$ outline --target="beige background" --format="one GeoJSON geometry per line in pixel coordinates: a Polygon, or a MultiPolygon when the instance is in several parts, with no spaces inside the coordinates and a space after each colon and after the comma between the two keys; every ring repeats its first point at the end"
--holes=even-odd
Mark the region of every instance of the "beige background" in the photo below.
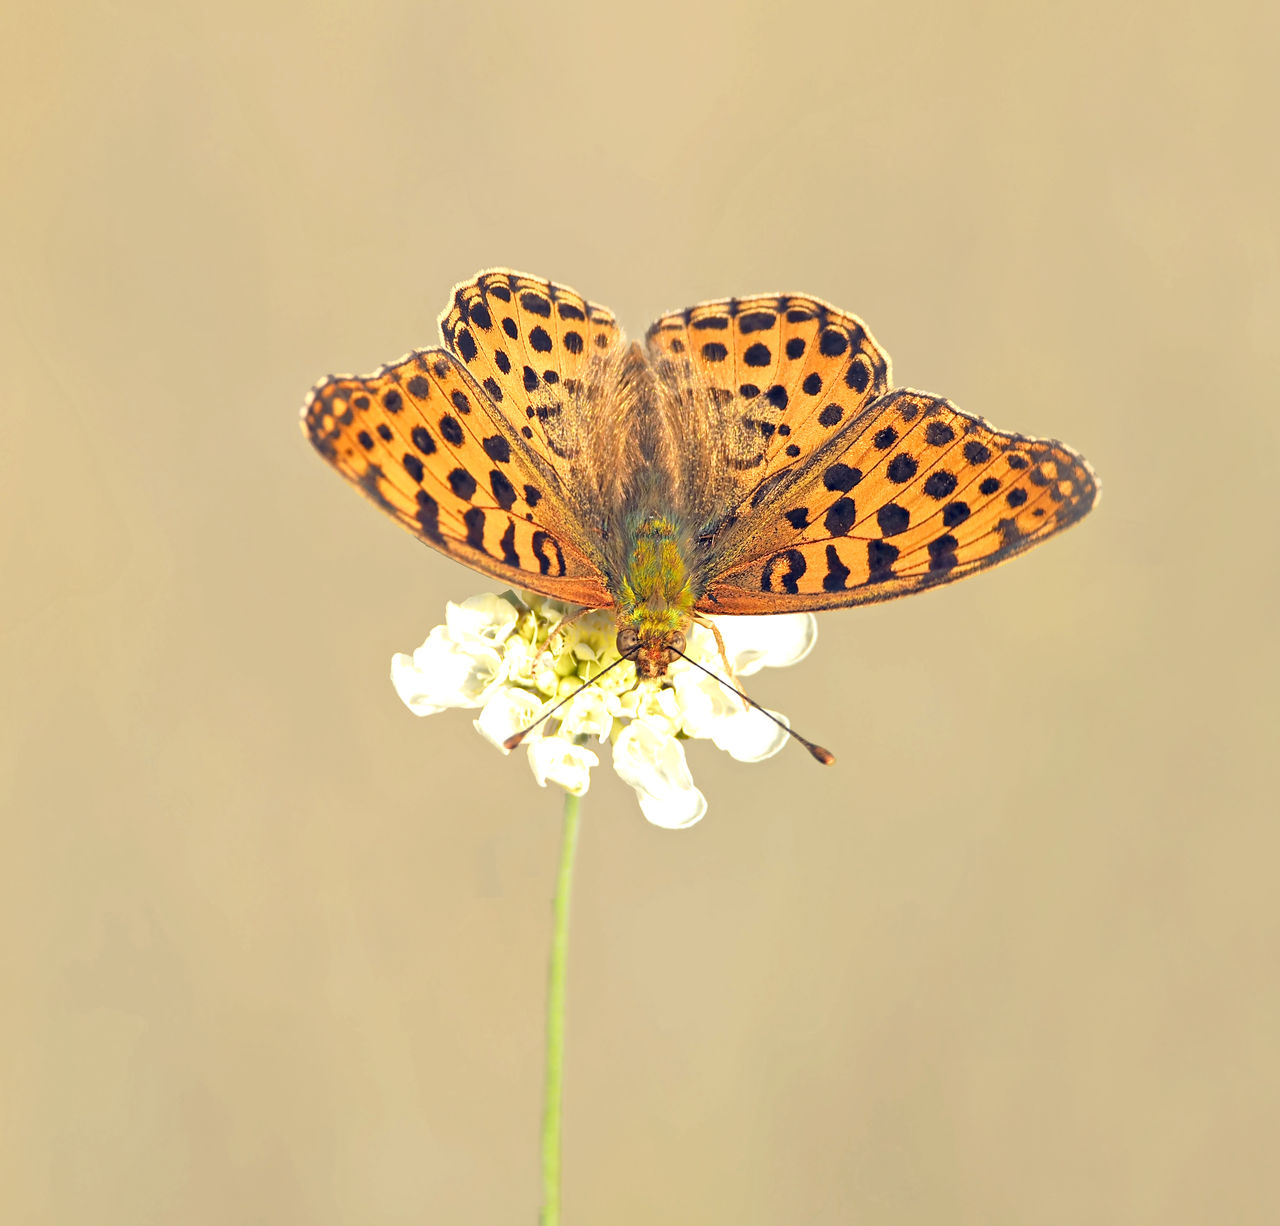
{"type": "Polygon", "coordinates": [[[493,263],[554,276],[613,306],[634,334],[659,310],[729,293],[805,290],[861,313],[893,356],[897,376],[1010,427],[1064,437],[1092,459],[1106,487],[1100,510],[1067,535],[1008,567],[914,601],[824,616],[817,655],[754,689],[841,756],[826,772],[795,750],[750,768],[697,744],[689,755],[712,812],[690,833],[651,829],[611,773],[599,771],[585,810],[571,975],[565,1154],[566,1223],[1270,1223],[1280,1214],[1277,941],[1277,324],[1275,5],[1187,4],[1157,17],[1133,6],[674,5],[670,7],[232,3],[7,7],[3,20],[2,566],[0,1216],[6,1223],[533,1223],[536,1211],[544,966],[560,799],[480,741],[461,712],[419,722],[393,696],[387,662],[484,581],[420,546],[359,500],[306,447],[295,418],[307,386],[330,370],[364,370],[430,341],[451,283],[493,263]]]}

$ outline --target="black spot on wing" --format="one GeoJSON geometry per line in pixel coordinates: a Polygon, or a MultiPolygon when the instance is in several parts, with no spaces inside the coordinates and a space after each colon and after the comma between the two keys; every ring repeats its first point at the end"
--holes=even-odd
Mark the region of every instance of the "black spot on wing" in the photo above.
{"type": "Polygon", "coordinates": [[[899,549],[889,542],[882,540],[870,540],[867,547],[869,582],[885,581],[893,576],[893,564],[899,556],[899,549]]]}
{"type": "Polygon", "coordinates": [[[470,500],[476,491],[477,484],[473,475],[462,467],[457,467],[448,474],[448,482],[454,494],[460,498],[470,500]]]}
{"type": "Polygon", "coordinates": [[[857,516],[855,503],[853,499],[846,496],[836,500],[828,510],[824,518],[824,527],[831,536],[842,536],[848,533],[855,524],[857,516]]]}
{"type": "Polygon", "coordinates": [[[935,572],[946,571],[957,565],[958,560],[955,553],[958,543],[957,538],[950,533],[946,533],[930,542],[927,548],[929,556],[929,570],[935,572]]]}
{"type": "Polygon", "coordinates": [[[904,452],[900,452],[893,457],[886,468],[886,474],[891,481],[897,484],[904,484],[914,477],[918,469],[918,463],[912,456],[904,452]]]}
{"type": "Polygon", "coordinates": [[[498,463],[509,463],[511,456],[510,446],[506,438],[500,435],[493,435],[483,439],[482,446],[487,456],[492,460],[498,463]]]}
{"type": "Polygon", "coordinates": [[[829,327],[821,333],[819,341],[819,349],[822,356],[832,357],[841,356],[848,348],[848,339],[843,332],[829,327]]]}
{"type": "Polygon", "coordinates": [[[908,529],[910,522],[910,515],[909,510],[896,503],[890,502],[880,507],[877,512],[877,523],[884,537],[900,534],[908,529]]]}
{"type": "Polygon", "coordinates": [[[839,554],[834,544],[829,544],[826,549],[827,572],[823,580],[824,591],[835,592],[846,590],[850,569],[841,562],[839,554]]]}
{"type": "Polygon", "coordinates": [[[492,469],[489,474],[490,487],[499,506],[505,511],[509,511],[515,503],[517,496],[514,486],[504,473],[497,469],[492,469]]]}
{"type": "Polygon", "coordinates": [[[831,464],[823,473],[823,485],[828,491],[846,493],[853,489],[862,479],[862,472],[855,467],[849,466],[842,463],[831,464]]]}
{"type": "Polygon", "coordinates": [[[423,534],[432,541],[439,543],[442,539],[439,527],[439,509],[437,501],[421,487],[416,493],[417,505],[416,520],[423,534]]]}
{"type": "Polygon", "coordinates": [[[564,575],[566,568],[563,553],[559,544],[554,537],[544,531],[539,530],[533,534],[532,547],[535,557],[538,561],[540,573],[544,575],[560,576],[564,575]]]}
{"type": "Polygon", "coordinates": [[[519,567],[521,562],[515,544],[515,520],[509,522],[500,542],[504,563],[513,567],[519,567]]]}
{"type": "Polygon", "coordinates": [[[521,294],[520,301],[521,306],[525,311],[543,318],[548,318],[551,313],[550,302],[545,298],[529,290],[521,294]]]}
{"type": "Polygon", "coordinates": [[[455,447],[461,445],[465,436],[460,423],[451,415],[446,414],[440,419],[439,426],[442,437],[450,444],[455,447]]]}
{"type": "Polygon", "coordinates": [[[773,592],[780,589],[789,594],[797,594],[799,581],[807,569],[807,562],[804,555],[801,551],[793,549],[776,554],[767,561],[762,571],[761,584],[761,591],[773,592]]]}
{"type": "Polygon", "coordinates": [[[950,472],[943,470],[936,470],[927,477],[924,483],[923,492],[931,498],[940,501],[950,496],[957,486],[956,477],[950,472]]]}
{"type": "Polygon", "coordinates": [[[850,364],[845,374],[845,385],[855,391],[861,393],[865,391],[870,381],[870,368],[865,359],[860,355],[856,355],[850,364]]]}

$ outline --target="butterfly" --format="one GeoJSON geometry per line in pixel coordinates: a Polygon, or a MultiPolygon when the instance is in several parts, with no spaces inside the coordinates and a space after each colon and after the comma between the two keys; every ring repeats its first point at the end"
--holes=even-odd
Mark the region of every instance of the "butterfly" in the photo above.
{"type": "Polygon", "coordinates": [[[1087,461],[1063,443],[1002,432],[935,395],[891,386],[889,359],[859,319],[809,295],[777,294],[715,300],[665,314],[648,327],[644,343],[627,345],[613,313],[562,284],[496,268],[457,285],[439,323],[444,346],[416,351],[366,377],[331,376],[312,389],[303,408],[303,430],[319,453],[363,494],[424,542],[491,578],[585,608],[614,611],[619,654],[634,659],[639,679],[662,677],[683,646],[689,624],[707,614],[772,614],[859,605],[920,592],[1003,562],[1074,523],[1093,507],[1100,487],[1087,461]]]}

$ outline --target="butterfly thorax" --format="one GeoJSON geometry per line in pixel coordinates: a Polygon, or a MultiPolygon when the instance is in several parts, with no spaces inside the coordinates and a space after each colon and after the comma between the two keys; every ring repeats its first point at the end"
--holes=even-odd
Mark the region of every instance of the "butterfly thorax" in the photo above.
{"type": "Polygon", "coordinates": [[[635,523],[626,563],[615,592],[620,651],[636,643],[635,660],[638,678],[647,679],[663,676],[672,658],[671,647],[681,650],[697,597],[686,558],[680,529],[672,519],[660,514],[648,514],[635,523]]]}

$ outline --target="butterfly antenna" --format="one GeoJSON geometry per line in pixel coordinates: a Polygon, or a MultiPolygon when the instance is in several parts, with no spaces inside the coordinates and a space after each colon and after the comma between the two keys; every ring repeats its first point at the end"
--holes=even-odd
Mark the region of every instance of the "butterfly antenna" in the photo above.
{"type": "Polygon", "coordinates": [[[507,738],[503,743],[503,748],[510,751],[518,747],[525,737],[553,714],[587,688],[595,683],[607,673],[625,661],[633,658],[638,648],[621,657],[600,671],[596,676],[589,679],[558,702],[527,727],[507,738]]]}
{"type": "Polygon", "coordinates": [[[824,765],[833,765],[836,760],[834,754],[797,733],[781,720],[728,681],[685,654],[672,647],[670,650],[726,687],[752,707],[758,710],[806,748],[813,758],[824,765]]]}

